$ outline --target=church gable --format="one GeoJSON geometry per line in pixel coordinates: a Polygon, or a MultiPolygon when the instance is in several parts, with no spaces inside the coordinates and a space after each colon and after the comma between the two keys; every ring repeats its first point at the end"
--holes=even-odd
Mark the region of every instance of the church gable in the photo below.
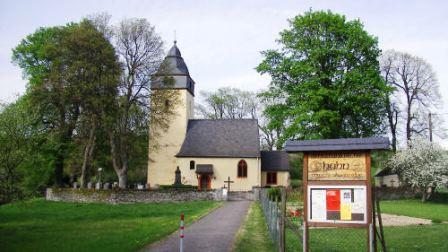
{"type": "Polygon", "coordinates": [[[260,157],[260,150],[258,126],[257,120],[247,119],[230,119],[226,120],[189,120],[187,130],[187,134],[179,152],[176,156],[181,157],[260,157]]]}

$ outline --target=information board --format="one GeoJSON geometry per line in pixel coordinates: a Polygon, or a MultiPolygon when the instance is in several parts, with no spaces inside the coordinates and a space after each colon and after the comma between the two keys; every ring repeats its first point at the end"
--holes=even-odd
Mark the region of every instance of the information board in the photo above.
{"type": "Polygon", "coordinates": [[[367,175],[366,168],[366,158],[365,153],[337,153],[330,153],[313,153],[309,154],[308,159],[308,180],[366,180],[367,175]]]}
{"type": "Polygon", "coordinates": [[[330,185],[309,185],[307,194],[308,196],[308,221],[311,222],[336,223],[356,223],[367,224],[367,195],[366,186],[354,185],[353,186],[347,185],[342,186],[330,185]]]}

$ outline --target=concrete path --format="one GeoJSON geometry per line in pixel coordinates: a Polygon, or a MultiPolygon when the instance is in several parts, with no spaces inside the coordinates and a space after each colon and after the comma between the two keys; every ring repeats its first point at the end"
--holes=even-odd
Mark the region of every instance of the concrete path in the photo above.
{"type": "MultiPolygon", "coordinates": [[[[246,217],[251,201],[231,201],[225,203],[223,206],[212,212],[198,221],[185,228],[184,249],[185,252],[228,252],[233,246],[235,235],[246,217]]],[[[148,247],[143,251],[166,252],[174,252],[179,251],[179,232],[177,232],[165,239],[148,247]]]]}

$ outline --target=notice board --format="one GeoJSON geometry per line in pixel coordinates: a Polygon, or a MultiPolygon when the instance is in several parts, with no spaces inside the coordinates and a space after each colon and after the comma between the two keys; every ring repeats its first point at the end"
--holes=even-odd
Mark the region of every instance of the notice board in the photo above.
{"type": "MultiPolygon", "coordinates": [[[[366,238],[369,251],[373,251],[373,242],[375,235],[375,228],[373,220],[371,176],[371,150],[389,150],[389,139],[382,137],[369,137],[365,138],[352,138],[305,140],[291,140],[286,142],[285,148],[288,153],[303,152],[303,182],[304,210],[303,251],[309,251],[309,231],[309,227],[333,227],[365,229],[366,238]]],[[[344,239],[343,233],[339,239],[344,239]]]]}
{"type": "Polygon", "coordinates": [[[366,151],[329,151],[325,152],[310,152],[304,153],[304,163],[303,172],[304,178],[305,212],[306,221],[308,226],[323,227],[367,227],[371,222],[369,216],[371,216],[371,203],[369,199],[371,198],[370,175],[370,152],[366,151]]]}
{"type": "Polygon", "coordinates": [[[307,221],[310,222],[333,223],[367,223],[367,211],[366,186],[347,186],[325,185],[310,185],[308,188],[308,217],[307,221]]]}

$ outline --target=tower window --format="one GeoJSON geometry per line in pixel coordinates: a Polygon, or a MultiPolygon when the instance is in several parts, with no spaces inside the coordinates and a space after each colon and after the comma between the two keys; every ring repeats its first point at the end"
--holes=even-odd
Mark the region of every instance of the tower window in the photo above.
{"type": "Polygon", "coordinates": [[[191,160],[190,163],[190,170],[194,170],[195,168],[195,161],[191,160]]]}
{"type": "Polygon", "coordinates": [[[243,178],[247,177],[247,164],[245,160],[240,160],[238,163],[238,177],[243,178]]]}
{"type": "Polygon", "coordinates": [[[165,107],[167,107],[167,109],[170,105],[170,100],[166,99],[165,102],[165,107]]]}

